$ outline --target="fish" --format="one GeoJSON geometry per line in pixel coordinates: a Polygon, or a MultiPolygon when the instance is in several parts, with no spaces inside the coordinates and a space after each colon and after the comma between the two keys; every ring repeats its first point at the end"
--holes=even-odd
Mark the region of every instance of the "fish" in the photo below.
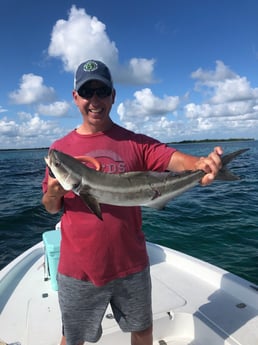
{"type": "MultiPolygon", "coordinates": [[[[90,168],[74,157],[55,149],[50,149],[48,156],[44,158],[47,166],[63,188],[68,191],[72,191],[81,198],[88,208],[101,220],[103,220],[101,208],[100,204],[106,204],[118,206],[142,206],[151,207],[159,210],[163,209],[168,202],[198,184],[206,172],[202,170],[188,170],[177,173],[170,171],[161,172],[153,171],[137,171],[114,174],[107,173],[90,168]]],[[[246,148],[228,154],[221,157],[222,165],[215,179],[230,181],[241,179],[227,169],[226,165],[238,156],[249,150],[246,148]]]]}

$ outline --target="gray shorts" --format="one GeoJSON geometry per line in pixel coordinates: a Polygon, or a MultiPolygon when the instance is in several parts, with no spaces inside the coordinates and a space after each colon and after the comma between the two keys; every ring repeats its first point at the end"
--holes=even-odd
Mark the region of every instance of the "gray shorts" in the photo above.
{"type": "Polygon", "coordinates": [[[134,332],[144,330],[151,326],[152,322],[151,291],[151,285],[150,272],[149,267],[141,272],[122,278],[116,279],[101,287],[96,287],[90,282],[83,281],[62,275],[58,273],[59,301],[62,315],[63,327],[67,345],[73,345],[83,341],[92,342],[97,342],[100,338],[102,334],[102,328],[101,323],[108,305],[110,302],[114,317],[122,330],[125,332],[134,332]]]}

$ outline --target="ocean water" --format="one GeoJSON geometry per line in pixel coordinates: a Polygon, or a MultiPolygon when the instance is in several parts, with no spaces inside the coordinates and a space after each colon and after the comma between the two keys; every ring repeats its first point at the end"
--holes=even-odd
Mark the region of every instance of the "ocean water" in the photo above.
{"type": "MultiPolygon", "coordinates": [[[[147,208],[143,208],[143,229],[148,241],[155,242],[197,257],[230,271],[258,285],[258,141],[243,141],[242,142],[202,143],[173,145],[180,150],[195,155],[206,155],[217,145],[222,145],[225,154],[242,148],[251,149],[237,158],[229,166],[232,172],[240,176],[241,180],[232,182],[216,181],[212,185],[205,187],[198,186],[171,201],[163,211],[157,211],[147,208]]],[[[0,170],[1,174],[0,185],[0,269],[29,247],[41,240],[43,231],[54,229],[61,215],[51,215],[46,212],[41,204],[41,182],[43,178],[45,166],[44,157],[47,153],[46,149],[32,150],[0,151],[0,170]]]]}

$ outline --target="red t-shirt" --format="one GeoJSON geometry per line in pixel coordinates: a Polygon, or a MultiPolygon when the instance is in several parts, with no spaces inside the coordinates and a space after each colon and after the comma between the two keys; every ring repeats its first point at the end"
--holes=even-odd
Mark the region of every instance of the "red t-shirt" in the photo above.
{"type": "MultiPolygon", "coordinates": [[[[104,285],[110,281],[143,270],[148,264],[148,259],[144,235],[142,229],[141,211],[140,207],[124,207],[102,204],[101,206],[103,221],[99,220],[88,208],[79,197],[72,192],[68,192],[64,198],[64,210],[61,221],[61,231],[62,235],[59,266],[58,270],[62,274],[82,280],[89,280],[98,286],[104,285]]],[[[145,135],[134,133],[114,124],[110,130],[91,135],[81,135],[75,130],[55,142],[51,147],[73,156],[90,156],[96,158],[101,164],[103,172],[110,173],[121,173],[131,171],[145,171],[149,170],[164,171],[167,167],[172,154],[175,150],[145,135]]],[[[43,182],[43,192],[47,191],[47,173],[43,182]]]]}

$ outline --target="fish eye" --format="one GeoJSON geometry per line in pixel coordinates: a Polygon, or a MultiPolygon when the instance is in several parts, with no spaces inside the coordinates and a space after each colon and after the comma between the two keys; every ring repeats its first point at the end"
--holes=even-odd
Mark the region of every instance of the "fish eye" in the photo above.
{"type": "Polygon", "coordinates": [[[55,163],[55,167],[57,167],[57,168],[61,166],[61,162],[60,161],[56,161],[55,163]]]}
{"type": "Polygon", "coordinates": [[[79,187],[80,183],[79,181],[79,183],[75,183],[71,186],[73,186],[72,189],[77,189],[75,188],[79,187]]]}

